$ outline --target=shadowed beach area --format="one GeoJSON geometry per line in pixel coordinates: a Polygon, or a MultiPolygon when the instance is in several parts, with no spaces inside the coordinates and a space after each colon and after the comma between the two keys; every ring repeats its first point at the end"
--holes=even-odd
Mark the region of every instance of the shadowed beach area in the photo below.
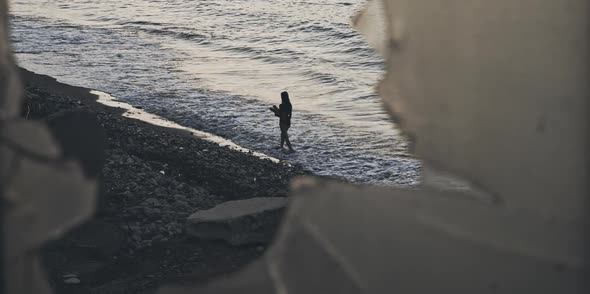
{"type": "MultiPolygon", "coordinates": [[[[290,180],[298,176],[311,174],[298,166],[265,159],[197,138],[187,131],[157,126],[141,121],[122,116],[124,109],[109,107],[97,102],[97,97],[89,89],[61,84],[51,77],[20,69],[25,91],[25,103],[22,115],[33,120],[45,120],[63,112],[81,112],[95,114],[106,135],[105,158],[90,158],[91,164],[103,160],[104,164],[100,172],[100,193],[95,217],[64,237],[45,245],[42,256],[52,285],[59,293],[151,293],[162,283],[203,282],[213,277],[233,272],[262,254],[267,243],[234,246],[222,241],[208,241],[191,238],[184,232],[187,217],[196,211],[211,208],[223,202],[258,197],[285,197],[288,193],[290,180]]],[[[69,138],[71,148],[82,147],[88,143],[69,138]]],[[[101,134],[85,134],[86,138],[95,138],[101,134]]],[[[63,128],[72,128],[76,126],[57,126],[63,128]]],[[[281,221],[277,217],[276,226],[281,221]]]]}

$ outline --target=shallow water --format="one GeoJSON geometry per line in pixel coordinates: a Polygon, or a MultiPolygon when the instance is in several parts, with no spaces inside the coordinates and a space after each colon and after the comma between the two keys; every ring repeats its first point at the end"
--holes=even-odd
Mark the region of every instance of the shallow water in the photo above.
{"type": "Polygon", "coordinates": [[[153,125],[185,131],[189,133],[193,136],[202,140],[208,141],[230,149],[249,154],[276,163],[282,162],[278,158],[271,157],[266,154],[253,151],[242,147],[227,139],[202,131],[189,128],[175,123],[159,116],[147,112],[141,109],[136,108],[126,103],[117,100],[107,93],[94,90],[90,92],[98,97],[96,101],[104,105],[125,110],[121,116],[143,121],[153,125]]]}
{"type": "Polygon", "coordinates": [[[390,121],[374,91],[374,86],[383,73],[384,64],[350,25],[350,18],[361,6],[363,1],[312,0],[308,1],[264,0],[203,0],[197,1],[175,0],[162,1],[158,0],[55,0],[47,1],[13,0],[11,17],[15,49],[19,63],[32,71],[51,75],[64,82],[107,92],[121,100],[184,125],[216,134],[229,139],[247,148],[301,164],[319,174],[344,177],[357,182],[383,184],[410,184],[416,182],[419,166],[418,161],[406,157],[406,144],[390,121]],[[267,108],[280,102],[281,90],[288,90],[292,98],[294,111],[290,138],[298,152],[289,154],[273,149],[279,138],[278,121],[267,108]]]}

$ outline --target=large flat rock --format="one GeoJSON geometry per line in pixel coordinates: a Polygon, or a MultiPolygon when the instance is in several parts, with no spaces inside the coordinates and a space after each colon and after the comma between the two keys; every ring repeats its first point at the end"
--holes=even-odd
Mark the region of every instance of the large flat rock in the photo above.
{"type": "Polygon", "coordinates": [[[273,237],[280,222],[284,209],[287,205],[289,199],[282,197],[271,198],[255,198],[225,202],[211,209],[199,211],[188,217],[186,229],[188,235],[202,239],[209,240],[224,240],[233,245],[239,245],[261,243],[269,243],[273,237]]]}

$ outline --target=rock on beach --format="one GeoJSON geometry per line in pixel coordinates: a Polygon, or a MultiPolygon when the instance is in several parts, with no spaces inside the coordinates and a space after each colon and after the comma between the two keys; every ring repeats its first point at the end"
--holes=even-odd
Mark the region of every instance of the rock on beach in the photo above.
{"type": "Polygon", "coordinates": [[[207,210],[200,210],[188,217],[186,227],[186,231],[188,235],[202,239],[209,240],[223,240],[228,242],[233,245],[240,245],[262,243],[267,243],[271,241],[273,235],[280,223],[280,219],[288,203],[288,199],[283,197],[260,197],[243,200],[238,200],[226,202],[207,210]]]}

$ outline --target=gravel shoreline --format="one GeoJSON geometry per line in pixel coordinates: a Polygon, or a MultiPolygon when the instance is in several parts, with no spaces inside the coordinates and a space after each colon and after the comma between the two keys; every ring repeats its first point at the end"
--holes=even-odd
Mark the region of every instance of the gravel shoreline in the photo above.
{"type": "Polygon", "coordinates": [[[210,208],[225,201],[258,197],[284,197],[288,195],[289,183],[294,177],[311,174],[298,166],[273,162],[198,139],[183,131],[160,127],[121,116],[123,110],[105,106],[96,102],[96,97],[88,89],[61,84],[52,78],[22,69],[21,73],[25,87],[25,106],[22,114],[29,119],[42,120],[53,114],[66,110],[87,110],[96,114],[106,133],[106,160],[100,176],[101,182],[97,212],[94,218],[59,240],[50,243],[43,250],[44,260],[52,284],[58,293],[153,293],[159,284],[173,282],[202,282],[212,277],[229,273],[252,261],[263,252],[265,246],[249,246],[235,247],[224,243],[189,239],[183,232],[186,217],[198,210],[210,208]]]}

